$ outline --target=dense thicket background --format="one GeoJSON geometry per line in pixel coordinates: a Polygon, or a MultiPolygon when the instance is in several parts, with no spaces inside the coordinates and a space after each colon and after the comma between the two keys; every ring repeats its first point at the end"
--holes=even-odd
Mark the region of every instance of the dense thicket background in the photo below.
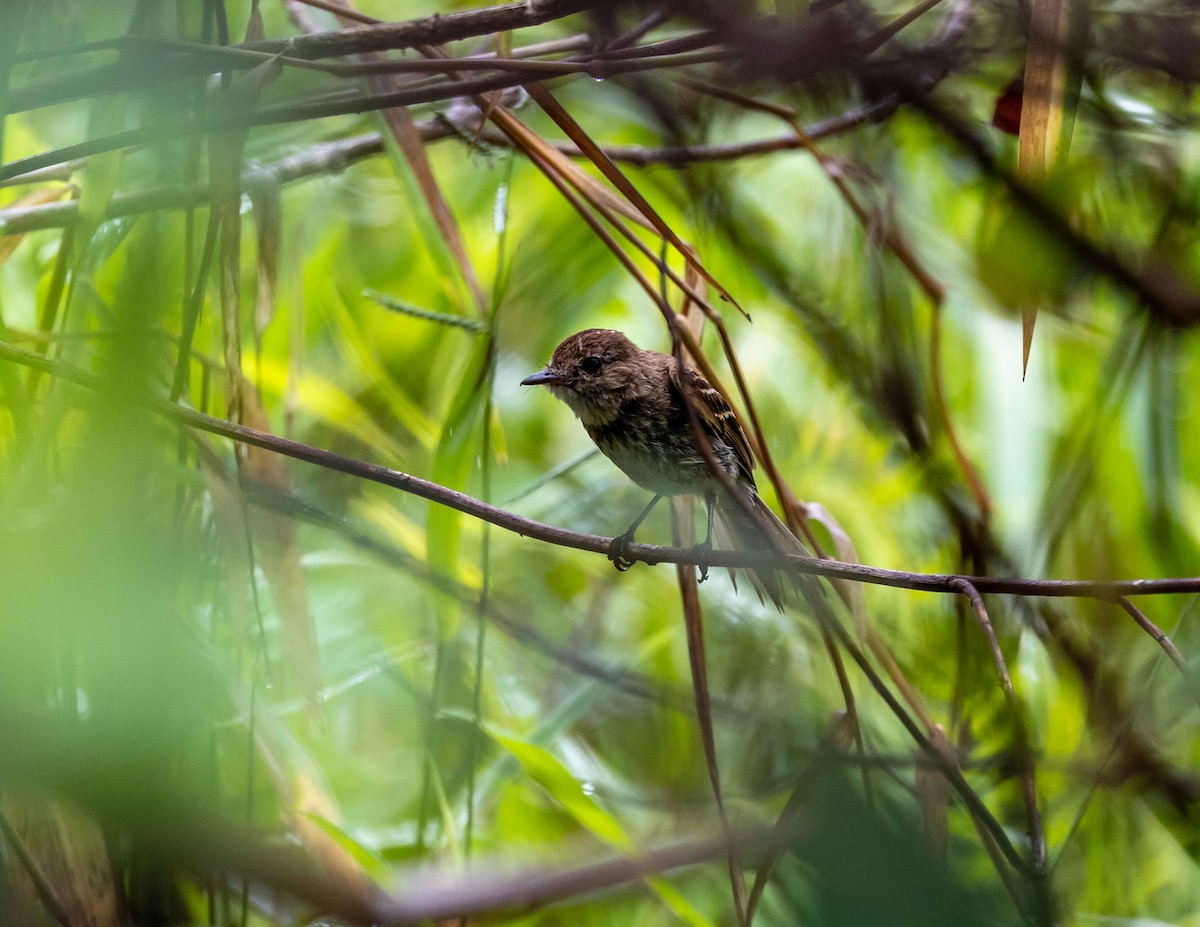
{"type": "MultiPolygon", "coordinates": [[[[618,327],[644,347],[672,350],[671,312],[771,454],[759,488],[831,557],[909,573],[1105,580],[1196,576],[1200,520],[1198,213],[1200,206],[1195,4],[977,0],[628,4],[538,0],[498,7],[377,0],[350,9],[314,0],[11,3],[0,27],[0,105],[4,110],[0,203],[0,856],[11,923],[300,923],[324,913],[360,923],[440,921],[492,913],[497,922],[597,924],[1200,924],[1195,580],[1124,601],[1113,589],[1051,599],[1035,584],[1004,596],[941,580],[829,586],[823,609],[797,604],[781,615],[716,568],[695,599],[694,570],[661,564],[617,573],[602,555],[515,533],[370,477],[361,461],[426,479],[520,516],[585,535],[616,535],[646,500],[547,393],[518,386],[574,330],[618,327]],[[300,442],[255,447],[220,421],[300,442]]],[[[638,539],[671,545],[671,515],[663,505],[638,539]]]]}

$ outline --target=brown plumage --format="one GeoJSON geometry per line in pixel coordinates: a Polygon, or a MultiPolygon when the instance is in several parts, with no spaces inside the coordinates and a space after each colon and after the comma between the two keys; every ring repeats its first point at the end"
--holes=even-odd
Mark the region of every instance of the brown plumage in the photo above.
{"type": "MultiPolygon", "coordinates": [[[[690,494],[704,497],[708,507],[709,547],[715,509],[722,546],[746,550],[776,550],[788,553],[808,553],[799,540],[778,520],[758,495],[753,476],[754,462],[747,439],[726,399],[689,365],[681,371],[674,357],[638,347],[618,331],[591,328],[563,340],[544,369],[522,381],[522,385],[544,385],[573,410],[598,448],[638,485],[656,494],[653,500],[623,535],[616,538],[609,558],[621,569],[629,567],[622,551],[641,522],[661,496],[690,494]],[[691,401],[714,458],[741,499],[734,498],[712,468],[698,442],[685,397],[691,401]]],[[[748,571],[756,590],[782,609],[789,584],[785,572],[766,566],[748,571]]]]}

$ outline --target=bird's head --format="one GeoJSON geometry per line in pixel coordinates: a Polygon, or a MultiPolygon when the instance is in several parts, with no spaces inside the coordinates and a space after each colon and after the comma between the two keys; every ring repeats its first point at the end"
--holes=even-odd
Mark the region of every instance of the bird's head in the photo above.
{"type": "Polygon", "coordinates": [[[653,352],[644,352],[617,330],[589,329],[568,337],[555,350],[550,361],[545,368],[521,381],[522,385],[544,385],[559,399],[565,402],[585,425],[603,425],[617,417],[624,402],[644,392],[649,383],[647,364],[643,356],[653,352]]]}

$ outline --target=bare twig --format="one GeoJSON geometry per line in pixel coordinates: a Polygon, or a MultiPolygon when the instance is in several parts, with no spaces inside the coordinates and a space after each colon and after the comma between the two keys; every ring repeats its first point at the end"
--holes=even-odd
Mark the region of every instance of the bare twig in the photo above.
{"type": "MultiPolygon", "coordinates": [[[[801,148],[802,144],[792,132],[780,136],[738,143],[661,147],[639,146],[604,146],[604,153],[613,160],[633,165],[671,165],[734,160],[801,148]]],[[[343,170],[351,164],[384,151],[380,134],[375,132],[319,144],[307,150],[244,172],[243,183],[265,173],[280,185],[343,170]]],[[[109,219],[163,209],[184,209],[206,205],[209,197],[208,185],[198,184],[187,187],[157,188],[114,196],[103,218],[109,219]]],[[[63,227],[73,222],[79,208],[76,199],[57,203],[0,209],[0,234],[22,234],[42,229],[63,227]]],[[[879,120],[894,111],[894,107],[877,105],[857,108],[839,116],[815,123],[804,131],[811,140],[846,133],[866,123],[879,120]]],[[[51,180],[66,180],[86,162],[79,161],[21,175],[6,183],[30,183],[51,180]]],[[[418,123],[418,128],[426,142],[455,137],[456,133],[439,119],[418,123]]],[[[500,132],[488,128],[481,137],[487,144],[509,146],[510,140],[500,132]]],[[[583,157],[578,148],[569,142],[551,143],[557,151],[571,157],[583,157]]]]}
{"type": "Polygon", "coordinates": [[[998,639],[979,591],[970,580],[960,577],[951,580],[951,586],[967,597],[988,643],[1005,698],[1013,715],[1021,761],[1028,829],[1033,856],[1034,872],[1044,878],[1046,863],[1046,845],[1041,816],[1037,802],[1035,766],[1022,709],[1016,694],[998,639]]]}
{"type": "MultiPolygon", "coordinates": [[[[628,546],[628,558],[651,565],[663,563],[745,569],[774,559],[794,572],[890,587],[948,594],[962,594],[951,582],[964,578],[981,592],[1060,598],[1088,598],[1113,601],[1125,596],[1200,593],[1200,577],[1118,580],[1057,580],[908,572],[801,556],[739,551],[713,551],[702,556],[694,549],[632,543],[628,546]]],[[[533,520],[484,503],[466,494],[402,472],[335,453],[207,415],[179,405],[156,400],[154,409],[189,427],[250,444],[321,467],[376,482],[436,502],[518,534],[563,547],[607,555],[614,538],[574,532],[533,520]]],[[[93,389],[100,385],[97,378],[75,367],[0,341],[0,359],[44,371],[71,382],[93,389]]]]}
{"type": "Polygon", "coordinates": [[[1116,601],[1136,623],[1156,641],[1180,671],[1186,671],[1186,662],[1167,634],[1163,631],[1129,600],[1127,596],[1122,595],[1116,601]]]}
{"type": "MultiPolygon", "coordinates": [[[[527,519],[451,489],[411,475],[347,457],[163,401],[148,400],[149,407],[183,425],[388,486],[442,504],[505,529],[562,546],[608,554],[613,539],[575,533],[527,519]]],[[[761,566],[767,558],[800,574],[835,576],[904,587],[957,594],[963,577],[908,574],[803,557],[740,551],[719,551],[700,557],[694,548],[668,548],[630,543],[628,556],[650,563],[664,562],[742,567],[761,566]]],[[[832,611],[816,596],[807,599],[818,611],[818,616],[916,742],[960,796],[976,821],[985,827],[1003,855],[1019,872],[1025,865],[1006,834],[958,768],[946,758],[905,709],[832,611]]],[[[1159,581],[1136,581],[1132,584],[1064,583],[1004,580],[980,576],[969,581],[977,587],[1009,591],[1014,583],[1032,594],[1098,595],[1095,590],[1104,589],[1109,599],[1122,593],[1112,590],[1132,586],[1128,593],[1159,581]]],[[[96,389],[100,379],[56,360],[0,342],[0,358],[56,375],[73,383],[96,389]]],[[[1200,579],[1164,581],[1200,589],[1200,579]]]]}
{"type": "Polygon", "coordinates": [[[348,56],[366,52],[409,49],[422,45],[435,45],[537,25],[563,18],[591,6],[590,0],[520,0],[520,1],[482,9],[431,15],[403,22],[389,22],[355,28],[295,37],[286,40],[246,43],[240,47],[275,53],[283,52],[293,57],[312,59],[348,56]]]}

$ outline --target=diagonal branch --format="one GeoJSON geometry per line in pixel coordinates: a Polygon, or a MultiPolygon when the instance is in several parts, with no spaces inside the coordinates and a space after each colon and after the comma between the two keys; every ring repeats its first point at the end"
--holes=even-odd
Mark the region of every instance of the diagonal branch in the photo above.
{"type": "Polygon", "coordinates": [[[988,643],[1005,698],[1013,715],[1020,755],[1029,834],[1033,854],[1034,872],[1044,880],[1046,868],[1046,843],[1041,815],[1037,802],[1035,771],[1032,750],[1021,707],[997,636],[980,593],[972,583],[960,577],[952,580],[952,586],[967,597],[988,643]]]}
{"type": "MultiPolygon", "coordinates": [[[[1053,598],[1087,598],[1112,601],[1128,596],[1200,593],[1200,576],[1125,580],[1056,580],[911,572],[801,556],[717,549],[702,555],[696,549],[632,543],[626,548],[630,559],[652,565],[666,563],[744,569],[763,565],[768,557],[797,573],[932,593],[962,594],[955,582],[965,579],[981,592],[1053,598]]],[[[469,495],[407,473],[331,452],[314,446],[204,414],[164,400],[150,400],[150,407],[180,424],[251,445],[332,470],[385,485],[449,507],[512,532],[558,546],[607,555],[614,538],[576,532],[537,521],[488,504],[469,495]]],[[[100,379],[72,366],[0,340],[0,359],[43,371],[80,386],[99,388],[100,379]]]]}

